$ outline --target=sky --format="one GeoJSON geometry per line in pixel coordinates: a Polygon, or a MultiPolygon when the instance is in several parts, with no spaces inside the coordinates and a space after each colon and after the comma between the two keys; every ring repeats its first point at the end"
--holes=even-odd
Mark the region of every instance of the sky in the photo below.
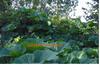
{"type": "MultiPolygon", "coordinates": [[[[68,15],[72,18],[75,18],[80,17],[82,21],[82,22],[86,22],[85,18],[83,17],[87,15],[85,14],[83,9],[82,11],[82,7],[83,7],[89,10],[90,8],[91,10],[91,6],[87,5],[87,2],[89,2],[93,3],[92,0],[78,0],[79,2],[77,7],[76,5],[75,11],[73,11],[68,15]]],[[[89,12],[88,15],[90,14],[89,12]]]]}

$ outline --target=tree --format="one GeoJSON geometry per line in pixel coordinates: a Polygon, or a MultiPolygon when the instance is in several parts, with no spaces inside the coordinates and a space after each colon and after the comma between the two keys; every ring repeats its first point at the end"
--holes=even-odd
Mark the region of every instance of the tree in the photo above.
{"type": "Polygon", "coordinates": [[[12,2],[13,6],[13,8],[17,8],[16,9],[23,7],[29,8],[33,8],[39,10],[40,11],[44,11],[49,14],[52,15],[58,15],[56,14],[63,15],[61,14],[65,15],[69,15],[68,14],[76,5],[77,7],[78,0],[73,0],[75,1],[71,0],[15,0],[12,2]],[[14,2],[16,4],[13,4],[14,2]]]}
{"type": "Polygon", "coordinates": [[[93,2],[91,3],[89,2],[86,4],[91,5],[92,8],[89,10],[85,8],[82,9],[85,10],[86,15],[88,13],[90,13],[90,15],[87,15],[86,18],[87,21],[91,20],[92,21],[96,22],[98,25],[99,19],[99,0],[93,0],[93,2]]]}

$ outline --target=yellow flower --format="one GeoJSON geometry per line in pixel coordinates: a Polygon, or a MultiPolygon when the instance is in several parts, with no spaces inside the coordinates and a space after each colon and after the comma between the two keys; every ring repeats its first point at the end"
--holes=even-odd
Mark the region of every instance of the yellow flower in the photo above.
{"type": "Polygon", "coordinates": [[[16,42],[19,42],[20,38],[21,39],[19,35],[18,37],[14,38],[15,43],[16,42]]]}

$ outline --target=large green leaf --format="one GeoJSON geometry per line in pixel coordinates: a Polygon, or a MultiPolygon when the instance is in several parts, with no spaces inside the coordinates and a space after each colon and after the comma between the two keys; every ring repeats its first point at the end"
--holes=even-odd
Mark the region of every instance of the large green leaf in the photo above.
{"type": "Polygon", "coordinates": [[[59,57],[55,56],[57,55],[57,53],[47,49],[48,50],[38,50],[31,54],[26,54],[22,56],[20,56],[20,57],[15,59],[13,62],[14,63],[44,63],[47,59],[48,61],[53,60],[55,60],[59,57]]]}
{"type": "Polygon", "coordinates": [[[9,50],[5,48],[1,48],[3,49],[0,49],[0,57],[9,56],[11,56],[9,54],[9,50]]]}
{"type": "Polygon", "coordinates": [[[29,38],[26,39],[21,42],[21,44],[22,48],[26,48],[27,52],[33,52],[34,50],[43,49],[46,47],[40,45],[40,44],[44,44],[43,40],[41,39],[29,38]]]}
{"type": "Polygon", "coordinates": [[[38,63],[42,63],[46,61],[46,60],[50,61],[51,60],[57,60],[58,57],[56,56],[57,54],[57,52],[54,52],[48,49],[46,50],[41,51],[41,50],[34,52],[35,58],[35,62],[38,63]]]}
{"type": "Polygon", "coordinates": [[[90,57],[94,58],[99,56],[99,54],[98,56],[99,52],[98,48],[85,48],[84,50],[88,56],[89,57],[90,57]]]}
{"type": "Polygon", "coordinates": [[[97,35],[93,35],[89,37],[88,41],[92,41],[93,42],[97,45],[99,44],[99,40],[97,35]]]}
{"type": "Polygon", "coordinates": [[[98,59],[97,58],[93,59],[91,59],[87,57],[88,58],[84,58],[80,60],[80,63],[83,64],[98,64],[98,59]]]}
{"type": "Polygon", "coordinates": [[[20,56],[20,57],[15,59],[12,63],[14,63],[21,64],[19,63],[24,64],[34,63],[34,57],[35,59],[34,54],[24,54],[26,55],[20,56]]]}
{"type": "Polygon", "coordinates": [[[26,50],[25,48],[22,48],[20,44],[10,44],[5,46],[6,48],[6,49],[10,50],[9,51],[9,55],[13,57],[17,57],[22,55],[22,53],[23,55],[26,50]]]}

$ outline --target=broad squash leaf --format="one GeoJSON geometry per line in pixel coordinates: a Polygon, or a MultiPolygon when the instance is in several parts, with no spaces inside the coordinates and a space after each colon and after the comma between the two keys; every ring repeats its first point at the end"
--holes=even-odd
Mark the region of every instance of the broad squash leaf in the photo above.
{"type": "Polygon", "coordinates": [[[47,59],[48,61],[53,60],[57,60],[58,57],[56,56],[57,54],[57,52],[54,52],[48,49],[44,50],[39,50],[34,52],[35,58],[35,62],[38,63],[44,63],[47,59]]]}
{"type": "Polygon", "coordinates": [[[26,50],[25,48],[22,48],[20,44],[12,44],[12,45],[7,47],[6,45],[6,47],[9,51],[9,55],[13,57],[17,57],[22,55],[22,53],[23,55],[26,50]]]}
{"type": "Polygon", "coordinates": [[[5,48],[1,48],[3,49],[0,49],[0,57],[9,56],[11,56],[9,54],[9,50],[5,48]]]}
{"type": "Polygon", "coordinates": [[[23,55],[15,59],[12,63],[21,64],[27,64],[34,63],[34,54],[27,54],[23,55]]]}
{"type": "Polygon", "coordinates": [[[23,43],[22,41],[21,44],[22,48],[26,48],[26,51],[29,52],[33,52],[34,50],[43,49],[46,47],[39,45],[42,44],[43,44],[43,40],[41,39],[28,38],[24,40],[23,39],[23,43]]]}

